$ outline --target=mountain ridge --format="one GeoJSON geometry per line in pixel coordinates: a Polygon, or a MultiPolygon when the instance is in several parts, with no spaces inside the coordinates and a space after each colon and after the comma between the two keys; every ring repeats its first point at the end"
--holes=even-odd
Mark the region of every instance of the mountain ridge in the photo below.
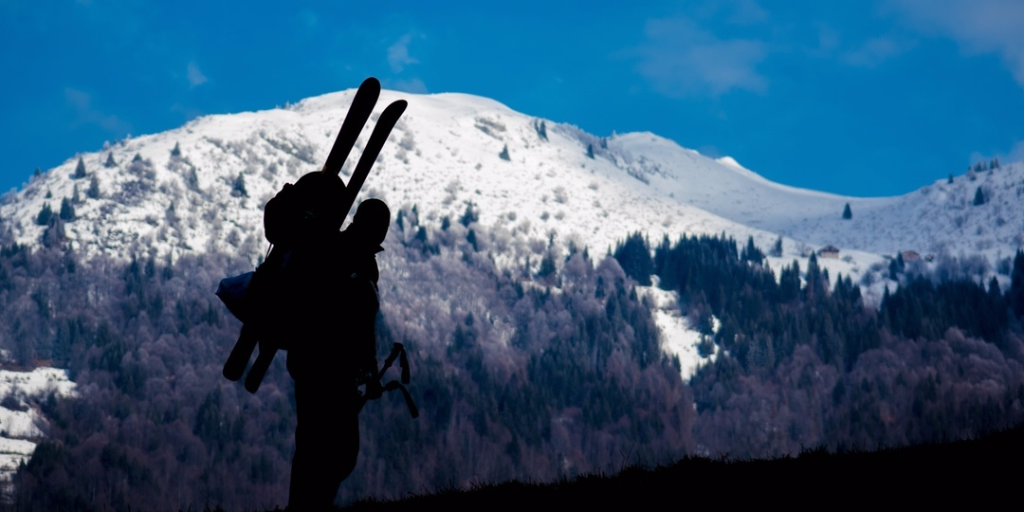
{"type": "MultiPolygon", "coordinates": [[[[983,254],[990,263],[987,275],[1024,243],[1024,209],[1011,207],[1024,190],[1024,165],[1015,164],[987,172],[958,176],[951,185],[940,180],[903,196],[860,199],[773,183],[728,157],[714,159],[646,131],[598,137],[573,126],[521,114],[494,100],[462,93],[421,95],[384,90],[372,119],[387,103],[401,97],[410,100],[410,107],[393,132],[361,195],[383,197],[395,210],[417,204],[424,222],[439,224],[474,208],[482,224],[509,233],[510,241],[527,245],[557,239],[563,249],[572,243],[604,252],[629,232],[642,231],[652,240],[686,234],[729,233],[739,241],[751,236],[762,249],[783,237],[783,254],[768,260],[774,270],[825,245],[839,246],[844,258],[823,263],[827,269],[867,283],[884,283],[883,256],[906,250],[956,256],[983,254]],[[972,205],[976,187],[984,187],[988,198],[985,205],[972,205]],[[843,221],[841,213],[848,202],[854,218],[843,221]]],[[[74,219],[62,226],[73,249],[89,257],[101,254],[123,259],[147,253],[174,259],[184,254],[219,251],[238,254],[256,263],[266,247],[262,232],[262,206],[284,184],[321,167],[355,90],[351,89],[308,98],[283,108],[199,117],[174,130],[119,141],[100,151],[79,155],[88,171],[85,179],[72,178],[78,159],[72,158],[4,197],[0,210],[9,238],[23,244],[38,243],[46,227],[36,223],[44,203],[57,213],[64,198],[78,197],[74,219]],[[85,197],[92,178],[99,181],[100,198],[85,197]],[[104,167],[109,155],[117,165],[104,167]]],[[[342,173],[346,177],[368,135],[370,122],[342,173]]],[[[881,294],[880,284],[867,291],[869,296],[881,294]]]]}

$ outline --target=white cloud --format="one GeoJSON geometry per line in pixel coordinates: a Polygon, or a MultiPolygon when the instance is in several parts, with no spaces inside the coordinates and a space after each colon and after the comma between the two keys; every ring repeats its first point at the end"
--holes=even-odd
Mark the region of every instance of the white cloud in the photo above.
{"type": "Polygon", "coordinates": [[[811,52],[817,55],[829,55],[841,44],[841,36],[838,30],[825,23],[817,23],[817,38],[818,46],[811,52]]]}
{"type": "Polygon", "coordinates": [[[414,37],[423,37],[414,32],[409,32],[402,36],[393,44],[388,48],[387,57],[388,62],[393,72],[398,73],[402,71],[405,66],[419,63],[418,60],[410,56],[409,51],[409,45],[414,37]]]}
{"type": "Polygon", "coordinates": [[[846,52],[841,55],[841,59],[846,63],[850,65],[864,67],[874,67],[891,58],[900,55],[915,45],[911,42],[899,40],[888,37],[875,37],[867,40],[856,50],[846,52]]]}
{"type": "Polygon", "coordinates": [[[187,68],[187,78],[192,89],[208,81],[207,77],[205,76],[194,62],[189,62],[187,68]]]}
{"type": "Polygon", "coordinates": [[[1024,141],[1018,141],[1009,152],[1001,156],[1001,160],[1005,163],[1019,162],[1024,161],[1024,141]]]}
{"type": "Polygon", "coordinates": [[[65,98],[67,102],[79,112],[90,109],[91,101],[91,96],[87,93],[71,88],[65,88],[65,98]]]}
{"type": "Polygon", "coordinates": [[[760,23],[768,20],[768,13],[764,10],[753,0],[736,0],[733,4],[733,10],[728,20],[731,23],[739,25],[748,25],[760,23]]]}
{"type": "Polygon", "coordinates": [[[319,17],[317,13],[308,9],[303,9],[298,12],[297,18],[299,22],[305,29],[310,30],[317,28],[319,24],[319,17]]]}
{"type": "Polygon", "coordinates": [[[1018,141],[1007,151],[997,151],[993,153],[984,153],[977,150],[970,153],[969,162],[972,167],[977,162],[983,162],[988,163],[994,158],[998,158],[1002,165],[1024,161],[1024,141],[1018,141]]]}
{"type": "Polygon", "coordinates": [[[716,19],[732,25],[746,26],[759,24],[768,21],[770,15],[758,4],[757,0],[704,0],[696,2],[689,2],[687,12],[691,18],[699,20],[709,20],[716,19]]]}
{"type": "Polygon", "coordinates": [[[997,53],[1019,83],[1024,87],[1024,3],[1019,0],[886,0],[885,5],[892,11],[898,12],[912,25],[924,31],[939,34],[956,40],[965,52],[972,54],[997,53]]]}
{"type": "Polygon", "coordinates": [[[638,72],[650,81],[656,90],[667,96],[676,97],[698,94],[720,95],[732,89],[743,89],[759,92],[766,91],[768,79],[756,71],[756,66],[766,58],[766,46],[762,41],[738,39],[723,40],[700,28],[688,18],[648,20],[645,28],[646,42],[629,53],[639,56],[638,72]]]}
{"type": "Polygon", "coordinates": [[[1024,162],[1024,139],[1014,144],[1014,147],[1007,156],[1007,162],[1024,162]]]}
{"type": "Polygon", "coordinates": [[[65,87],[65,101],[75,110],[77,117],[74,124],[94,124],[99,126],[105,130],[119,134],[130,132],[130,125],[116,116],[104,114],[93,108],[91,95],[83,91],[68,87],[65,87]]]}
{"type": "Polygon", "coordinates": [[[425,84],[420,78],[412,78],[405,80],[399,80],[385,79],[383,85],[385,88],[404,92],[420,94],[424,94],[429,93],[425,84]]]}

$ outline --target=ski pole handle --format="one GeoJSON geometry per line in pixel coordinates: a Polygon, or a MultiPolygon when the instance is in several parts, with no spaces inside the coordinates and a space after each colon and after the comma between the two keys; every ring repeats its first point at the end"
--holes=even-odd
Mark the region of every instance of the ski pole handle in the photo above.
{"type": "Polygon", "coordinates": [[[402,384],[408,384],[410,381],[410,372],[407,354],[404,348],[401,344],[395,344],[398,345],[401,351],[400,354],[401,378],[402,384]]]}

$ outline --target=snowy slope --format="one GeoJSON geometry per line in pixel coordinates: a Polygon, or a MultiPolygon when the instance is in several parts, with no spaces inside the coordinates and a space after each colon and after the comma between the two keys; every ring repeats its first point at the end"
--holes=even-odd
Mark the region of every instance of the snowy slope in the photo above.
{"type": "Polygon", "coordinates": [[[705,211],[747,226],[781,234],[817,247],[828,244],[871,253],[893,255],[898,251],[914,250],[920,253],[984,254],[992,258],[1010,255],[1024,243],[1024,209],[1021,204],[1024,193],[1024,166],[1019,163],[988,171],[957,176],[950,185],[945,178],[904,196],[879,198],[855,198],[795,188],[771,182],[744,168],[729,157],[712,160],[653,135],[634,133],[612,138],[608,146],[643,156],[652,172],[651,187],[705,211]],[[988,199],[986,205],[974,206],[973,201],[979,186],[988,199]],[[840,218],[846,203],[851,205],[853,219],[844,221],[840,218]]]}
{"type": "MultiPolygon", "coordinates": [[[[406,98],[410,105],[383,151],[362,193],[386,199],[394,210],[416,204],[421,224],[440,225],[444,216],[457,219],[472,202],[483,225],[506,234],[514,247],[543,246],[552,236],[563,249],[572,242],[600,255],[632,231],[644,231],[655,244],[665,235],[728,233],[742,243],[749,235],[766,251],[780,234],[784,236],[784,255],[768,260],[774,271],[797,258],[806,269],[806,255],[828,243],[841,248],[841,257],[820,262],[834,277],[839,273],[857,280],[900,250],[959,255],[982,253],[992,262],[1011,256],[1024,241],[1024,209],[1019,206],[1024,187],[1024,165],[1016,164],[970,177],[958,175],[951,185],[943,180],[901,197],[853,198],[801,189],[770,182],[727,157],[714,160],[649,132],[597,137],[574,127],[520,114],[493,100],[464,94],[419,95],[382,90],[377,112],[393,99],[406,98]],[[987,194],[988,203],[975,207],[972,202],[978,186],[987,194]],[[845,203],[851,204],[853,220],[840,219],[845,203]]],[[[349,90],[307,99],[288,108],[198,118],[178,129],[118,142],[100,151],[81,155],[88,176],[75,180],[76,157],[34,179],[21,190],[5,195],[0,210],[4,230],[21,243],[38,243],[44,228],[35,222],[45,203],[57,214],[64,198],[79,197],[74,206],[77,218],[63,227],[74,248],[88,257],[101,254],[127,259],[132,253],[178,256],[191,252],[222,251],[240,254],[255,262],[267,247],[262,231],[262,205],[285,184],[322,166],[355,91],[349,90]],[[89,198],[87,192],[93,176],[99,184],[99,198],[89,198]],[[116,165],[105,167],[109,155],[116,165]]],[[[685,330],[685,324],[667,313],[658,317],[667,334],[685,330]]],[[[373,123],[364,132],[343,173],[353,166],[373,123]]],[[[878,281],[865,295],[879,295],[885,281],[878,281]]]]}
{"type": "MultiPolygon", "coordinates": [[[[943,180],[901,197],[853,198],[793,188],[768,181],[727,157],[715,160],[647,132],[599,138],[567,125],[544,121],[547,140],[539,133],[540,120],[513,111],[493,100],[461,94],[416,95],[384,91],[378,108],[401,96],[411,101],[365,188],[396,206],[416,203],[429,221],[461,214],[467,202],[477,204],[483,225],[501,225],[526,237],[547,239],[550,230],[602,252],[630,231],[643,230],[655,241],[665,234],[727,232],[741,240],[750,235],[766,249],[778,234],[813,247],[828,245],[880,255],[908,249],[923,253],[984,253],[991,258],[1011,255],[1024,240],[1024,209],[1017,207],[1024,182],[1024,168],[1019,164],[980,174],[972,181],[960,175],[951,186],[943,180]],[[971,205],[978,185],[990,194],[990,202],[980,207],[971,205]],[[854,219],[844,222],[839,216],[845,203],[851,203],[854,219]],[[505,147],[509,160],[499,157],[505,147]]],[[[198,118],[180,129],[119,142],[107,150],[81,155],[90,177],[74,181],[75,157],[6,197],[0,213],[20,243],[35,243],[44,229],[34,221],[45,202],[57,213],[63,198],[71,198],[78,187],[77,220],[65,226],[77,249],[89,255],[104,253],[127,258],[131,251],[178,255],[191,251],[240,251],[254,259],[265,247],[261,229],[261,207],[282,185],[322,165],[354,90],[313,97],[287,109],[198,118]],[[94,174],[99,181],[101,198],[91,200],[85,193],[94,174]],[[232,185],[241,174],[248,197],[232,195],[232,185]],[[109,152],[118,165],[103,167],[109,152]],[[170,154],[177,143],[181,157],[170,154]]]]}
{"type": "Polygon", "coordinates": [[[0,396],[5,398],[15,407],[0,406],[0,494],[4,494],[8,490],[11,478],[21,462],[29,460],[36,447],[36,441],[45,436],[42,428],[47,422],[35,407],[28,404],[27,400],[44,400],[50,393],[60,397],[75,395],[74,383],[69,380],[65,370],[50,368],[38,368],[30,372],[0,370],[0,396]]]}
{"type": "MultiPolygon", "coordinates": [[[[502,225],[527,237],[546,239],[553,230],[602,252],[631,231],[644,230],[655,240],[666,234],[727,232],[741,238],[754,233],[763,246],[775,238],[770,232],[745,226],[744,208],[711,206],[748,195],[790,190],[702,156],[650,134],[629,134],[602,140],[569,126],[546,122],[547,141],[538,134],[538,120],[511,110],[492,100],[460,94],[422,96],[400,94],[410,100],[410,107],[392,136],[365,188],[396,206],[416,203],[431,221],[461,214],[467,202],[477,204],[483,225],[502,225]],[[509,161],[498,156],[507,146],[509,161]],[[587,145],[593,146],[594,159],[587,156],[587,145]]],[[[288,109],[198,118],[180,129],[120,142],[105,151],[81,155],[90,177],[72,180],[77,158],[72,158],[7,197],[0,211],[20,243],[36,243],[44,229],[34,221],[45,202],[57,213],[63,198],[71,198],[78,187],[77,220],[65,225],[74,247],[88,255],[103,253],[127,258],[132,251],[177,255],[190,251],[241,251],[254,259],[263,249],[260,207],[284,184],[320,167],[354,92],[346,91],[308,99],[288,109]],[[90,200],[85,194],[92,175],[98,179],[102,197],[90,200]],[[241,174],[249,197],[232,196],[232,185],[241,174]],[[109,151],[118,165],[103,167],[109,151]],[[170,155],[177,143],[181,157],[170,155]]],[[[395,92],[383,91],[380,106],[400,96],[395,92]]],[[[796,197],[818,197],[812,192],[794,191],[796,197]]]]}

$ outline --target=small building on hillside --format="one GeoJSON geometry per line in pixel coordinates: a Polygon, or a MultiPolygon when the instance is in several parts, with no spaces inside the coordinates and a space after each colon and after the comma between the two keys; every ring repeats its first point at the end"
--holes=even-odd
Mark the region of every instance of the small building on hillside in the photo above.
{"type": "Polygon", "coordinates": [[[839,255],[839,249],[832,245],[827,245],[817,251],[817,255],[822,258],[838,259],[839,255]]]}
{"type": "Polygon", "coordinates": [[[921,260],[920,254],[915,251],[910,250],[906,251],[903,251],[901,254],[904,262],[914,261],[921,260]]]}

